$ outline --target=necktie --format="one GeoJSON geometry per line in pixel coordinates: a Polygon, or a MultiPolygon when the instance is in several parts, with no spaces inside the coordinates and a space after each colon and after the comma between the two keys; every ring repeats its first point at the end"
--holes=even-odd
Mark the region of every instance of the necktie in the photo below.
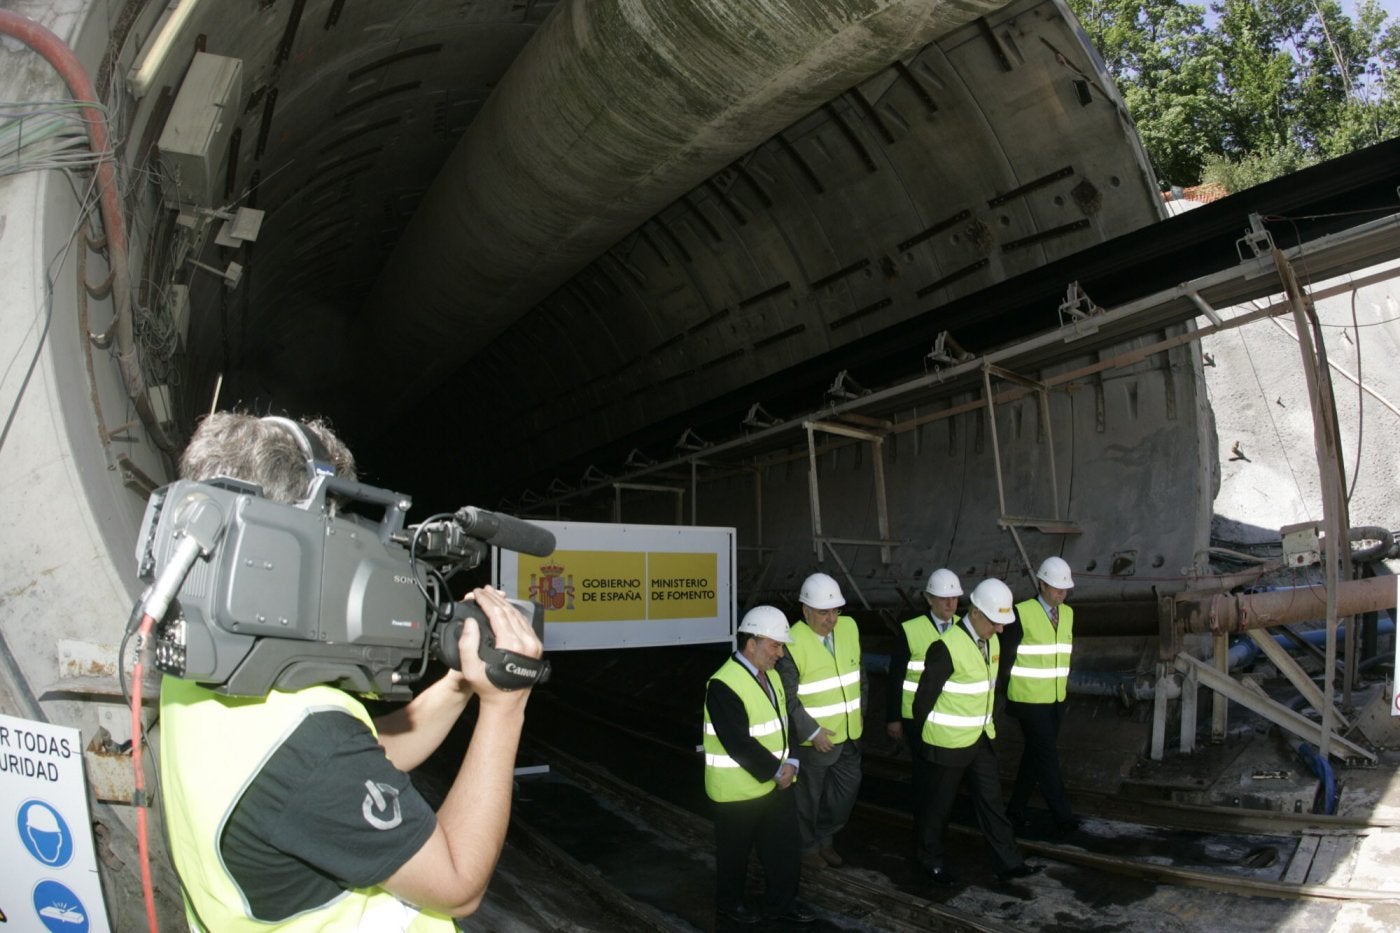
{"type": "Polygon", "coordinates": [[[978,639],[978,644],[985,662],[989,660],[988,651],[988,643],[986,640],[978,639]]]}
{"type": "Polygon", "coordinates": [[[1051,606],[1049,616],[1052,624],[1058,624],[1058,606],[1051,606]]]}
{"type": "Polygon", "coordinates": [[[834,656],[834,642],[832,633],[828,633],[823,638],[823,642],[828,652],[834,656]]]}

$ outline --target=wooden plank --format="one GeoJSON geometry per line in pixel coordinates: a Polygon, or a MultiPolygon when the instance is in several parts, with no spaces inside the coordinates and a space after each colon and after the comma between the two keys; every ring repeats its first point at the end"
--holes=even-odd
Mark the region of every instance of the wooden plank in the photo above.
{"type": "Polygon", "coordinates": [[[1304,834],[1300,839],[1287,868],[1280,880],[1285,883],[1294,884],[1301,884],[1307,881],[1312,862],[1321,840],[1321,836],[1310,834],[1304,834]]]}
{"type": "Polygon", "coordinates": [[[1333,878],[1342,862],[1351,852],[1352,842],[1349,838],[1334,836],[1322,837],[1308,874],[1307,883],[1345,887],[1349,878],[1333,878]]]}

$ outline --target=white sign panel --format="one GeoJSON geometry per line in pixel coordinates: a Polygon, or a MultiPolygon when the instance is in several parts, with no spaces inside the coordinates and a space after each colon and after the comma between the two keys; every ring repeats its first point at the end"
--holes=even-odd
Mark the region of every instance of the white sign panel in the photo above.
{"type": "Polygon", "coordinates": [[[698,644],[732,641],[736,597],[734,583],[736,536],[734,528],[536,521],[556,536],[556,550],[545,558],[497,550],[496,584],[510,596],[539,603],[545,610],[545,649],[556,650],[698,644]]]}
{"type": "Polygon", "coordinates": [[[81,739],[77,729],[0,715],[0,869],[5,873],[0,888],[0,911],[6,919],[4,930],[74,933],[109,930],[97,870],[84,775],[81,739]]]}

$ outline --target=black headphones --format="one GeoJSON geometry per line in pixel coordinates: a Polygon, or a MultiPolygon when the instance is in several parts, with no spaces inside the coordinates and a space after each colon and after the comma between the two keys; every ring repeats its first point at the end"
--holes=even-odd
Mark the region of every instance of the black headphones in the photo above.
{"type": "Polygon", "coordinates": [[[263,416],[260,420],[278,425],[291,434],[306,459],[308,478],[308,489],[319,475],[334,475],[336,471],[331,455],[318,436],[303,425],[288,418],[277,416],[263,416]]]}

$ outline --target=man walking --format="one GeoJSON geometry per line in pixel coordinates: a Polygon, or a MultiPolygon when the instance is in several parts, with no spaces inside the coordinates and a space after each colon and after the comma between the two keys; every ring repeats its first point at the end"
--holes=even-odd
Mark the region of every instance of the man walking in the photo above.
{"type": "Polygon", "coordinates": [[[796,812],[792,786],[797,774],[798,762],[790,756],[786,700],[781,679],[772,670],[791,640],[784,612],[772,606],[757,606],[745,614],[737,630],[738,648],[708,681],[704,713],[705,787],[711,801],[716,840],[716,910],[722,918],[744,925],[756,923],[762,918],[744,902],[749,853],[756,848],[766,879],[761,916],[803,923],[812,922],[814,915],[796,902],[800,877],[796,812]]]}
{"type": "Polygon", "coordinates": [[[787,691],[792,732],[802,741],[797,750],[802,777],[796,790],[803,865],[815,869],[841,865],[843,860],[833,847],[833,838],[846,825],[858,794],[861,776],[862,701],[867,687],[862,666],[859,630],[853,619],[838,612],[846,604],[836,581],[825,573],[814,573],[804,581],[799,596],[803,618],[792,627],[791,657],[780,660],[777,667],[787,691]]]}
{"type": "Polygon", "coordinates": [[[1037,785],[1052,815],[1056,836],[1075,831],[1079,825],[1070,808],[1063,781],[1057,742],[1066,709],[1067,683],[1070,671],[1073,636],[1073,609],[1064,602],[1074,584],[1069,565],[1056,555],[1044,559],[1037,573],[1039,596],[1016,604],[1020,630],[1007,638],[1002,665],[1007,671],[1007,713],[1019,722],[1025,743],[1008,808],[1008,815],[1018,827],[1026,824],[1026,806],[1037,785]]]}
{"type": "Polygon", "coordinates": [[[994,700],[1000,650],[997,635],[1014,620],[1011,590],[1000,580],[987,578],[972,591],[968,615],[931,645],[913,706],[913,715],[923,721],[923,736],[930,765],[918,859],[932,881],[941,885],[955,882],[958,876],[945,860],[944,834],[959,786],[966,775],[977,821],[992,850],[1000,880],[1030,876],[1040,869],[1026,865],[1016,846],[1014,833],[1001,803],[1000,782],[994,747],[994,700]]]}
{"type": "Polygon", "coordinates": [[[928,762],[925,756],[921,722],[913,720],[913,703],[925,665],[925,657],[929,646],[961,619],[956,612],[959,597],[963,594],[957,574],[941,567],[930,575],[924,589],[927,611],[902,623],[903,640],[898,642],[892,654],[886,697],[886,731],[891,738],[907,742],[910,751],[912,767],[913,807],[916,847],[926,796],[928,762]]]}

